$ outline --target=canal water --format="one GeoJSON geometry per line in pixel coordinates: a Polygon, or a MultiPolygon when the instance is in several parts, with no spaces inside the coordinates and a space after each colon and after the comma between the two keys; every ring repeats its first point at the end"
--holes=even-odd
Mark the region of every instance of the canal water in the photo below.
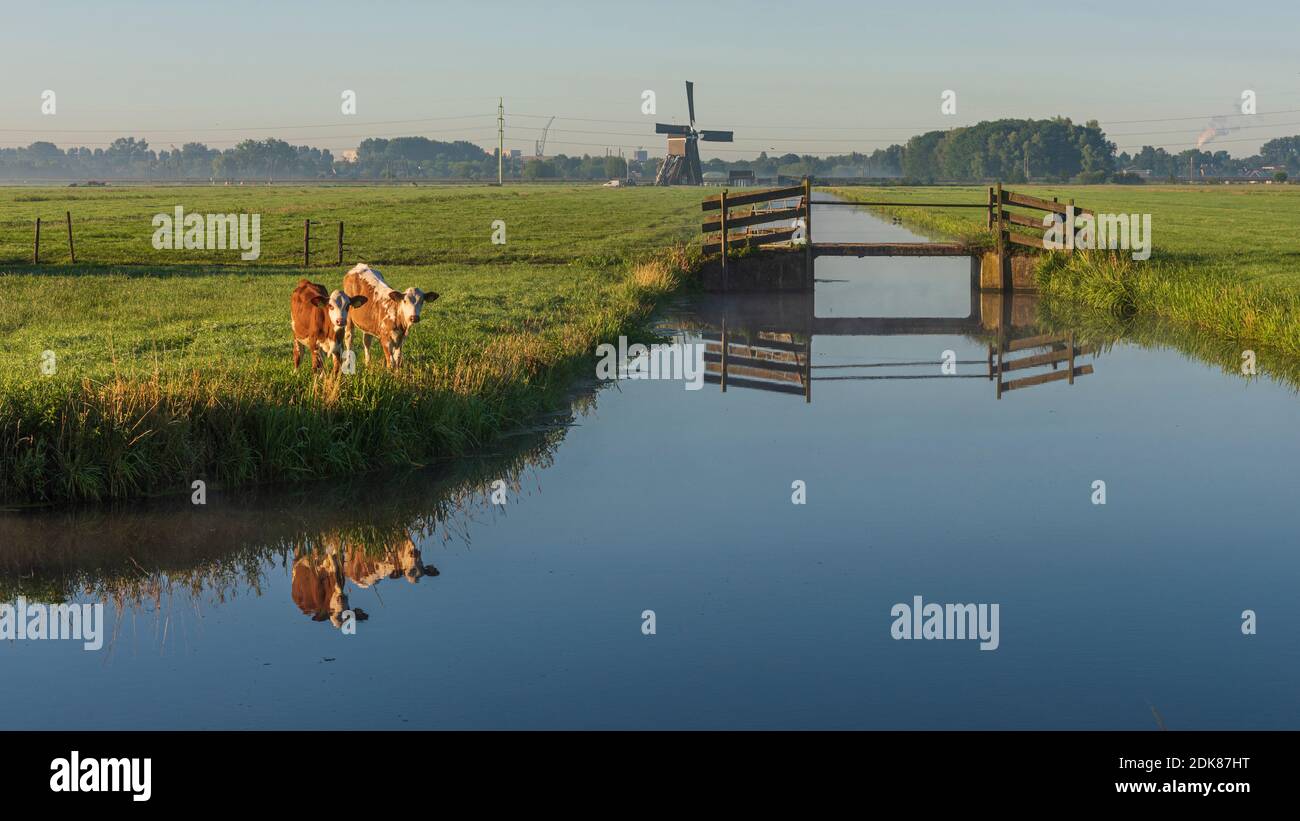
{"type": "MultiPolygon", "coordinates": [[[[709,380],[697,391],[674,379],[577,385],[570,407],[479,458],[414,474],[244,493],[99,511],[0,514],[0,600],[105,602],[104,647],[90,652],[74,641],[13,640],[0,643],[0,728],[1087,728],[1300,728],[1300,607],[1295,495],[1300,401],[1291,385],[1205,363],[1161,339],[1091,341],[1086,329],[1045,324],[1043,306],[972,295],[966,259],[822,259],[815,297],[688,298],[664,310],[662,332],[708,348],[709,380]],[[975,639],[897,638],[896,612],[915,603],[997,605],[996,650],[975,639]],[[999,363],[1078,348],[1072,381],[1067,360],[995,374],[999,363]],[[1011,382],[1035,374],[1060,376],[1017,389],[1011,382]],[[1243,612],[1254,611],[1254,634],[1243,633],[1243,612]],[[1014,351],[1016,340],[1058,340],[1014,351]]],[[[817,211],[819,241],[919,241],[905,229],[847,208],[817,211]]]]}

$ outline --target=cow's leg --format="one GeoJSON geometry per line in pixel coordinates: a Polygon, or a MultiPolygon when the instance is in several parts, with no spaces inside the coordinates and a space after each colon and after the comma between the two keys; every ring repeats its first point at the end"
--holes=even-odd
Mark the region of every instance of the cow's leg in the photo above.
{"type": "Polygon", "coordinates": [[[312,368],[313,372],[318,371],[321,366],[321,353],[319,347],[314,345],[312,349],[312,368]]]}
{"type": "Polygon", "coordinates": [[[380,338],[380,344],[384,354],[386,366],[390,368],[390,369],[394,367],[394,363],[391,340],[387,338],[380,338]]]}
{"type": "Polygon", "coordinates": [[[371,335],[362,330],[362,345],[364,352],[365,363],[369,366],[370,360],[370,349],[371,335]]]}
{"type": "Polygon", "coordinates": [[[354,324],[350,316],[349,317],[346,324],[344,335],[344,347],[345,351],[351,351],[354,328],[354,324]]]}
{"type": "Polygon", "coordinates": [[[293,361],[295,372],[299,369],[302,351],[297,339],[292,342],[293,348],[293,361]]]}

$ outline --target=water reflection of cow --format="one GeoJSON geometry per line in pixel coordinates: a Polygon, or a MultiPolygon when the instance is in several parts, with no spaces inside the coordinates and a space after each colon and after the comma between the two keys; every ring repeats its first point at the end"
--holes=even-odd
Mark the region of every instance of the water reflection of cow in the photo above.
{"type": "Polygon", "coordinates": [[[333,537],[323,540],[322,550],[297,546],[292,571],[291,595],[300,610],[315,621],[329,620],[335,627],[342,627],[346,618],[345,613],[350,610],[358,622],[370,618],[361,608],[350,608],[346,586],[350,579],[358,588],[370,588],[385,579],[405,578],[409,583],[417,583],[421,577],[440,575],[435,566],[423,564],[420,550],[408,535],[376,548],[354,546],[350,550],[341,538],[333,537]]]}

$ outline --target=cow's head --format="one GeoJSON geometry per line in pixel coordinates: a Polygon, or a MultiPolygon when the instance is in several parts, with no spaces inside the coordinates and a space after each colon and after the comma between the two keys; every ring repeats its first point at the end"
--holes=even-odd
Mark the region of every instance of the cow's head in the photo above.
{"type": "Polygon", "coordinates": [[[431,564],[426,565],[422,564],[421,552],[412,539],[407,538],[399,554],[401,572],[408,582],[415,583],[422,577],[431,577],[441,575],[436,567],[431,564]]]}
{"type": "Polygon", "coordinates": [[[393,291],[388,295],[398,306],[399,317],[405,326],[409,327],[419,322],[422,309],[426,302],[431,302],[439,298],[439,294],[431,292],[427,294],[417,287],[410,287],[405,292],[393,291]]]}
{"type": "Polygon", "coordinates": [[[346,327],[348,312],[352,308],[359,308],[369,300],[361,295],[350,297],[341,290],[334,290],[327,299],[317,296],[311,302],[317,307],[326,309],[330,321],[333,327],[341,328],[346,327]]]}

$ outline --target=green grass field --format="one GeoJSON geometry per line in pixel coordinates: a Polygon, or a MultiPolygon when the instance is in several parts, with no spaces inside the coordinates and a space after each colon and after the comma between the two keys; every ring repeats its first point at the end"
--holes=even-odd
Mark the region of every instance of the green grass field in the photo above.
{"type": "MultiPolygon", "coordinates": [[[[1266,347],[1286,356],[1300,357],[1300,186],[1289,185],[1205,186],[1007,186],[1013,190],[1045,198],[1074,199],[1078,205],[1100,213],[1151,213],[1153,250],[1150,260],[1134,261],[1126,255],[1103,253],[1045,255],[1039,270],[1039,286],[1044,295],[1120,316],[1142,315],[1176,323],[1236,344],[1266,347]]],[[[985,229],[986,212],[979,209],[874,208],[895,215],[923,233],[989,243],[992,237],[985,229]]],[[[834,192],[850,200],[987,202],[987,187],[937,188],[842,188],[834,192]]]]}
{"type": "Polygon", "coordinates": [[[698,232],[699,191],[560,187],[314,188],[250,188],[0,189],[0,298],[0,499],[12,502],[62,501],[183,492],[195,478],[230,484],[310,477],[427,461],[468,452],[556,400],[600,341],[636,330],[639,319],[692,263],[685,252],[666,253],[698,232]],[[334,289],[356,261],[370,262],[400,289],[412,285],[440,293],[406,344],[407,369],[393,376],[376,364],[338,380],[292,371],[288,305],[293,286],[303,275],[334,289]],[[261,259],[243,263],[237,250],[155,250],[151,219],[181,204],[187,213],[261,213],[261,259]],[[343,266],[334,264],[335,247],[322,242],[324,264],[301,268],[302,222],[307,218],[325,221],[345,220],[349,250],[343,266]],[[67,264],[65,227],[56,221],[43,243],[42,266],[20,261],[35,215],[52,218],[73,211],[78,265],[67,264]],[[506,243],[492,244],[495,220],[505,221],[506,243]],[[40,371],[45,351],[54,353],[55,374],[40,371]]]}

